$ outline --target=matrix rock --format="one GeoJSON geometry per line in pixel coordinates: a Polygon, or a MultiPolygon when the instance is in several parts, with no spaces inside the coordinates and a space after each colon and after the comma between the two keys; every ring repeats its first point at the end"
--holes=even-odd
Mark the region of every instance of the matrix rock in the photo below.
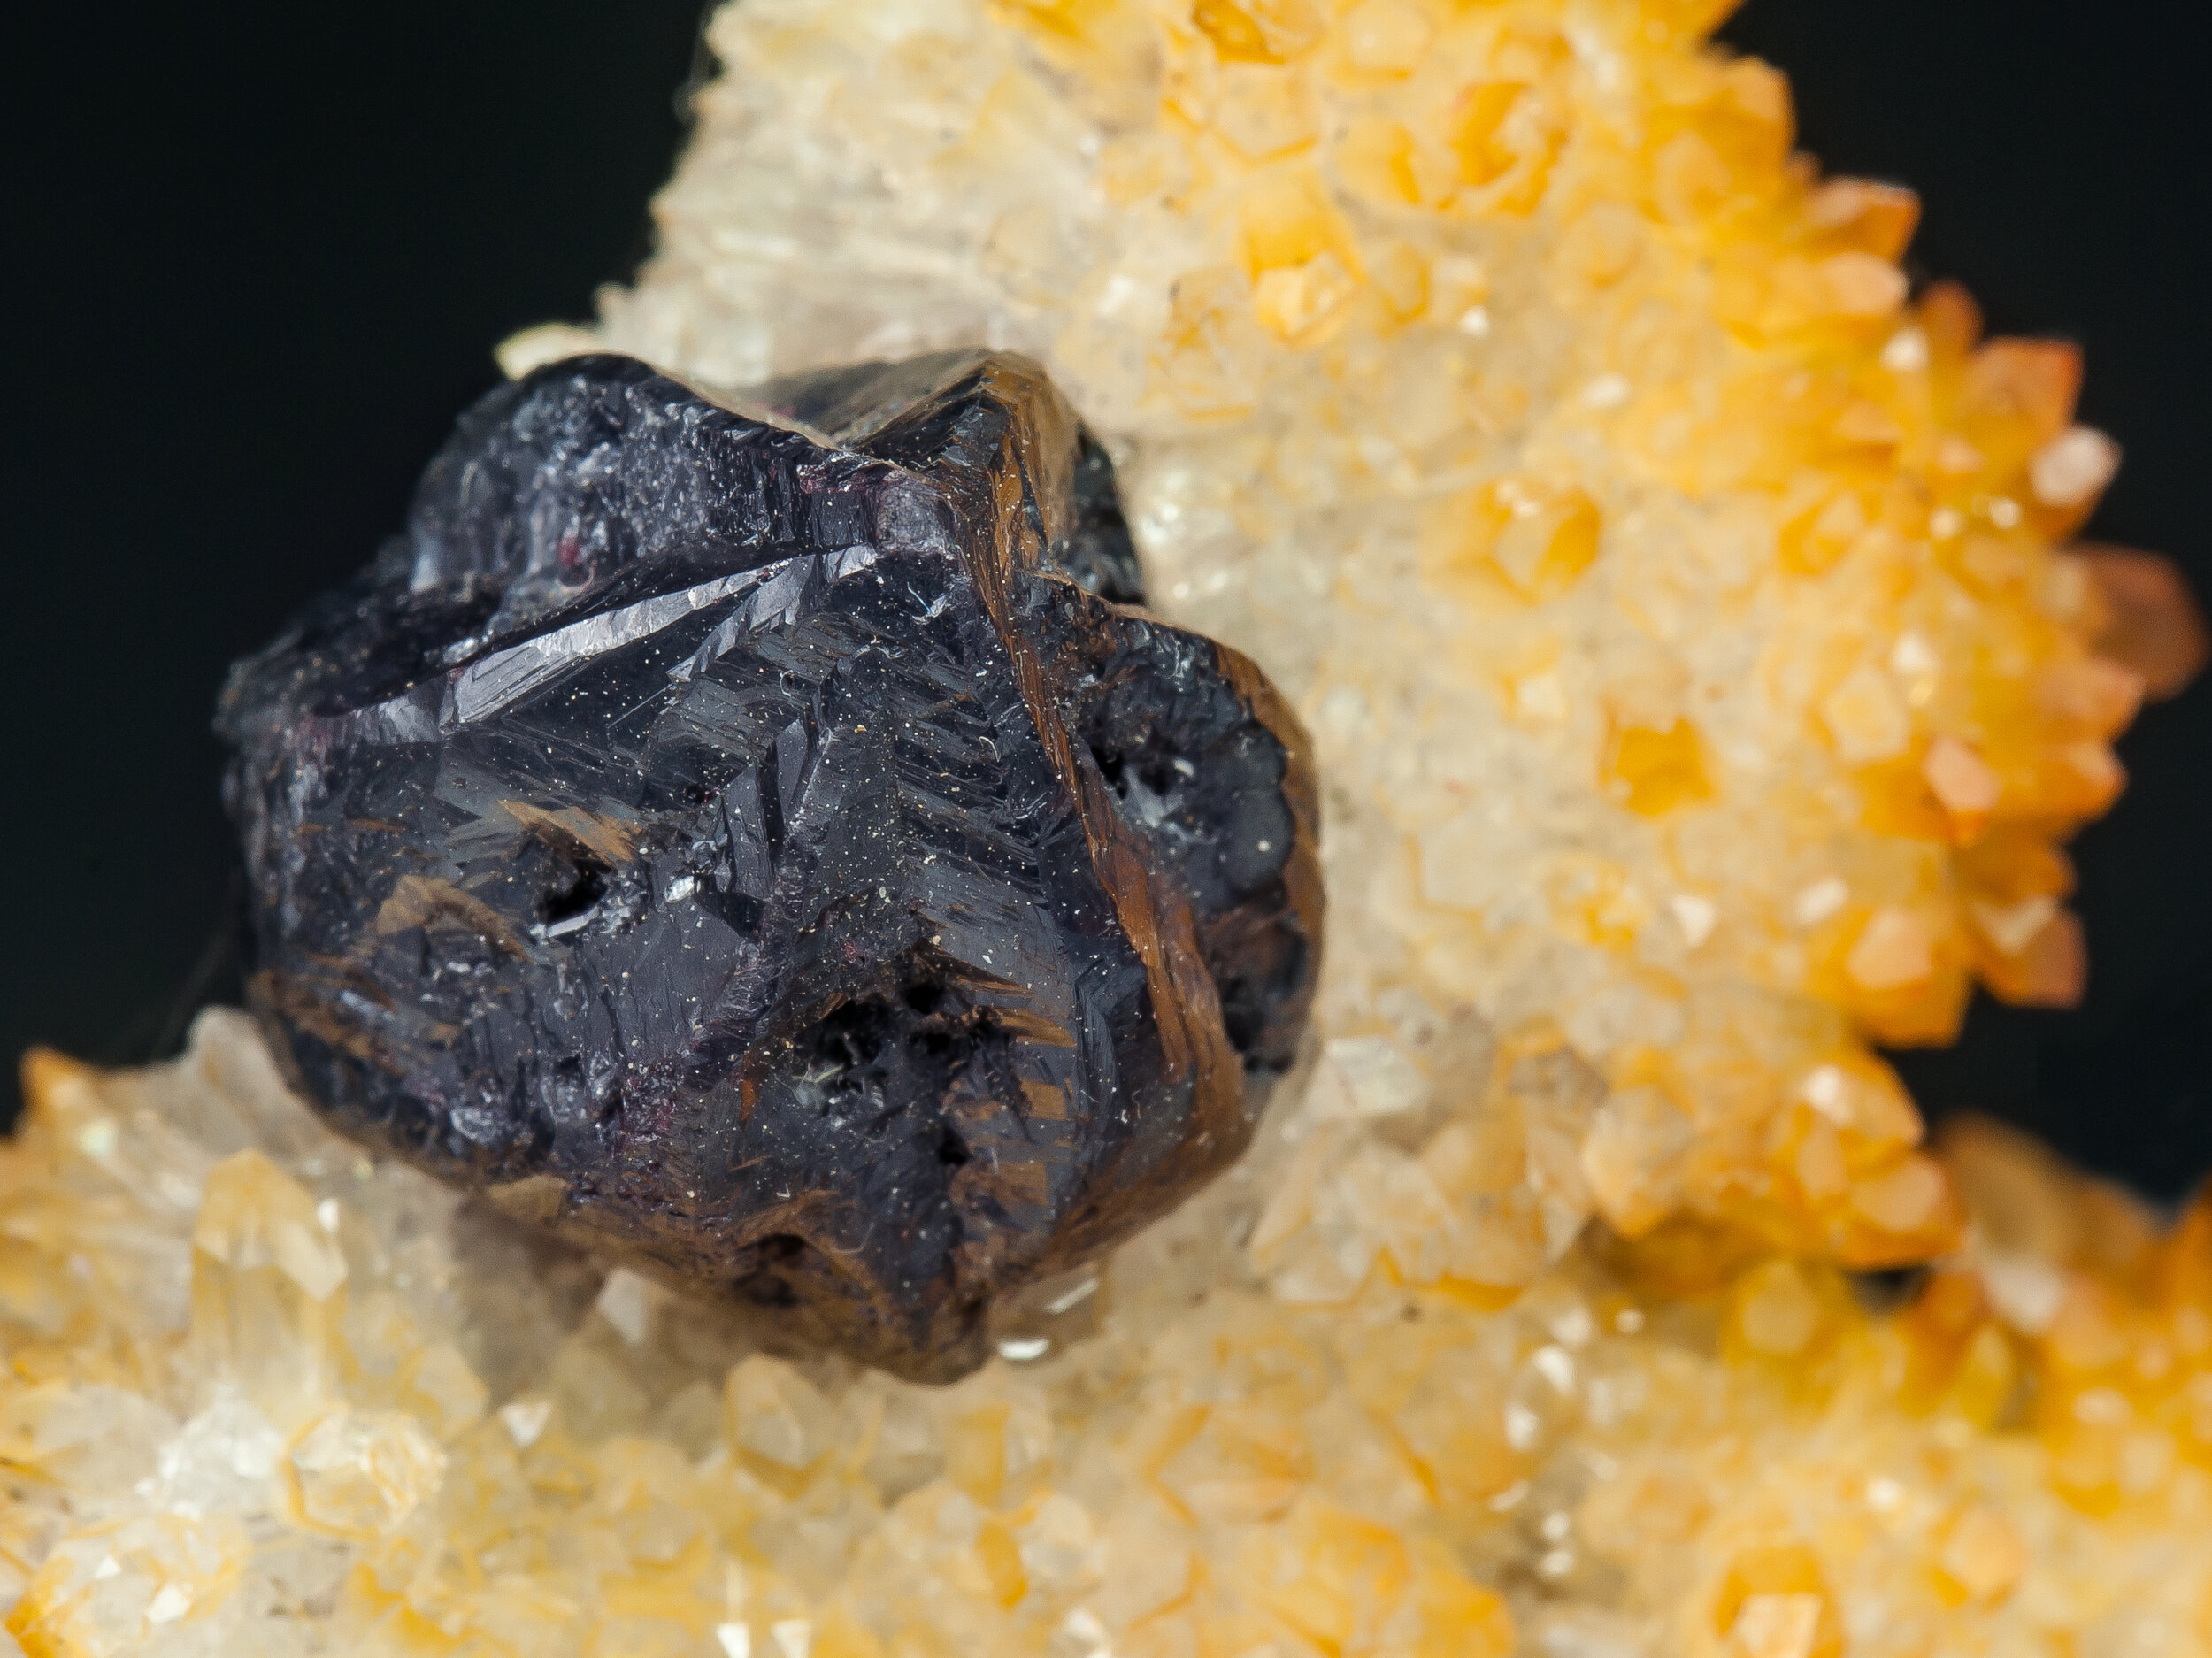
{"type": "Polygon", "coordinates": [[[993,1298],[1087,1259],[1173,1205],[1243,1148],[1268,1082],[1290,1062],[1318,958],[1320,908],[1311,781],[1297,724],[1251,664],[1220,645],[1148,618],[1109,463],[1033,364],[968,352],[834,372],[715,397],[617,356],[557,362],[477,404],[424,476],[404,537],[232,674],[219,724],[237,750],[226,785],[250,875],[254,1009],[296,1086],[343,1130],[670,1281],[760,1307],[780,1332],[918,1378],[952,1378],[980,1362],[993,1298]]]}

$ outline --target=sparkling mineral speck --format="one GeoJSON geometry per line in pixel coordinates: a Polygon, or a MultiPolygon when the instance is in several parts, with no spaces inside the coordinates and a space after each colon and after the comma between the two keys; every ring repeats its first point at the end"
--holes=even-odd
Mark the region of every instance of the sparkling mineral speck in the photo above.
{"type": "Polygon", "coordinates": [[[251,879],[255,1008],[294,1081],[345,1130],[662,1277],[749,1301],[787,1335],[922,1378],[957,1376],[983,1360],[992,1298],[1083,1261],[1172,1205],[1243,1148],[1269,1080],[1289,1063],[1317,961],[1319,905],[1310,785],[1296,723],[1248,661],[1120,603],[1142,597],[1108,460],[1033,365],[968,352],[826,372],[717,399],[617,356],[556,363],[480,403],[425,475],[405,536],[233,675],[219,723],[237,751],[227,784],[251,879]]]}

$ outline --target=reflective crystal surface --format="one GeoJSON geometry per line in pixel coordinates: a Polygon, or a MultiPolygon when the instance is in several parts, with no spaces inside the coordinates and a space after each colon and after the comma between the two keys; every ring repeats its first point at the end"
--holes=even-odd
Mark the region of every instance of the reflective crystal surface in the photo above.
{"type": "Polygon", "coordinates": [[[343,1129],[664,1278],[750,1302],[788,1336],[926,1379],[955,1377],[980,1362],[992,1298],[1080,1262],[1169,1208],[1243,1148],[1268,1081],[1289,1063],[1317,963],[1320,909],[1311,787],[1296,722],[1248,660],[1122,604],[1142,596],[1108,459],[1031,363],[974,351],[833,371],[716,398],[618,356],[561,361],[485,398],[426,472],[405,535],[232,676],[219,724],[237,750],[227,784],[250,875],[254,1007],[294,1082],[343,1129]]]}

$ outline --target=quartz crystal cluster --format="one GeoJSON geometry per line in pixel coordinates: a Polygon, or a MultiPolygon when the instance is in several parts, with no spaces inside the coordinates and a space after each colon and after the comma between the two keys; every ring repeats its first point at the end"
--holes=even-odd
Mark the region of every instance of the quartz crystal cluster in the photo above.
{"type": "Polygon", "coordinates": [[[686,1658],[2206,1658],[2212,1634],[2212,1209],[2167,1224],[1992,1127],[1957,1124],[1935,1145],[1870,1043],[1945,1038],[1971,982],[2024,1002],[2066,1002],[2083,971],[2062,840],[2121,785],[2106,740],[2203,654],[2171,571],[2140,556],[2064,548],[2115,465],[2113,444],[2070,421],[2077,359],[2060,345],[1981,338],[1965,296],[1900,275],[1913,201],[1795,158],[1781,78],[1703,45],[1716,0],[745,0],[718,14],[694,145],[657,207],[663,251],[590,330],[542,329],[509,344],[511,370],[611,349],[714,385],[976,344],[1038,358],[1112,455],[1157,606],[1263,662],[1314,733],[1332,915],[1312,1066],[1284,1083],[1248,1157],[1187,1206],[994,1332],[998,1358],[949,1388],[755,1350],[734,1325],[329,1134],[281,1086],[245,1019],[209,1013],[175,1065],[111,1077],[40,1057],[26,1128],[0,1158],[0,1555],[12,1637],[28,1654],[682,1654],[686,1658]]]}
{"type": "Polygon", "coordinates": [[[1258,1264],[1315,1122],[1270,1123],[1249,1159],[1002,1337],[999,1360],[948,1388],[754,1351],[729,1316],[571,1255],[402,1163],[369,1156],[288,1093],[245,1017],[204,1014],[186,1058],[153,1071],[104,1076],[48,1055],[33,1059],[27,1121],[0,1155],[0,1654],[49,1658],[1793,1658],[1959,1654],[2203,1658],[2212,1628],[2212,1206],[2173,1228],[1992,1128],[1955,1134],[1939,1153],[1973,1218],[1974,1245],[1880,1301],[1827,1263],[1731,1240],[1580,1239],[1515,1300],[1420,1277],[1444,1217],[1401,1182],[1377,1270],[1347,1296],[1289,1296],[1258,1264]]]}
{"type": "Polygon", "coordinates": [[[1116,453],[1129,518],[1165,612],[1249,653],[1300,706],[1325,784],[1326,883],[1342,917],[1317,1011],[1326,1042],[1309,1209],[1276,1217],[1262,1255],[1294,1296],[1347,1294],[1387,1244],[1372,1217],[1417,1201],[1448,1216],[1411,1273],[1503,1293],[1527,1286],[1594,1215],[1632,1237],[1680,1219],[1747,1230],[1781,1248],[1877,1268],[1955,1245],[1961,1216],[1907,1098],[1866,1044],[1947,1040],[1975,983],[2030,1005],[2069,1002],[2084,972],[2062,835],[2113,801],[2124,780],[2107,742],[2137,707],[2144,673],[2093,650],[2102,618],[2089,564],[2051,549],[2084,520],[2116,463],[2112,441],[2070,419],[2080,365],[2067,344],[1981,337],[1973,303],[1951,285],[1911,298],[1898,264],[1916,207],[1901,188],[1822,177],[1793,150],[1789,93],[1774,69],[1699,48],[1714,0],[1537,4],[1185,0],[747,0],[719,13],[709,38],[729,72],[700,96],[698,135],[656,208],[662,249],[590,335],[554,328],[510,343],[511,367],[600,342],[729,385],[843,359],[981,342],[1034,355],[1116,453]],[[1473,1080],[1494,1062],[1509,1079],[1488,1111],[1473,1080]],[[1464,1040],[1471,1012],[1497,1035],[1501,1057],[1464,1040]]]}

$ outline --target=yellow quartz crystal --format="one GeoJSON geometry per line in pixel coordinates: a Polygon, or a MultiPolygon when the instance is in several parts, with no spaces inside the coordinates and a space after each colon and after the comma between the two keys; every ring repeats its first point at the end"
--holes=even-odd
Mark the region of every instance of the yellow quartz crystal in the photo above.
{"type": "MultiPolygon", "coordinates": [[[[1885,1300],[1816,1255],[1770,1252],[1748,1233],[1677,1220],[1633,1241],[1587,1226],[1545,1263],[1563,1200],[1524,1197],[1481,1155],[1515,1090],[1561,1089],[1557,1049],[1501,1057],[1480,1105],[1428,1109],[1356,1039],[1339,1039],[1245,1167],[1051,1301],[978,1376],[937,1391],[753,1351],[719,1314],[551,1251],[420,1177],[330,1139],[280,1088],[243,1017],[216,1012],[174,1064],[110,1077],[40,1057],[27,1121],[0,1157],[7,1372],[0,1386],[0,1579],[12,1636],[27,1654],[832,1654],[838,1658],[981,1654],[1575,1655],[2212,1652],[2212,1202],[2164,1231],[2142,1207],[1987,1125],[1957,1124],[1934,1154],[1970,1217],[1965,1246],[1885,1300]],[[1451,1216],[1465,1193],[1517,1226],[1534,1280],[1517,1297],[1451,1216]],[[219,1222],[248,1284],[196,1296],[219,1222]],[[115,1155],[170,1139],[170,1188],[140,1186],[115,1155]]],[[[1622,1089],[1595,1110],[1634,1178],[1695,1149],[1649,1090],[1622,1089]]]]}
{"type": "Polygon", "coordinates": [[[2122,785],[2108,740],[2202,661],[2203,639],[2167,566],[2113,549],[2061,550],[2113,472],[2114,445],[2070,419],[2079,366],[2068,347],[1983,338],[1960,289],[1911,295],[1897,266],[1916,203],[1797,158],[1781,77],[1704,46],[1716,0],[747,0],[718,14],[694,145],[657,206],[662,250],[590,331],[552,327],[509,342],[511,369],[604,343],[713,383],[977,341],[1035,354],[1114,449],[1158,605],[1251,651],[1302,705],[1324,776],[1333,927],[1313,1048],[1241,1167],[1095,1271],[1050,1286],[1001,1332],[1000,1361],[941,1391],[756,1350],[722,1315],[573,1257],[330,1135],[282,1088],[243,1018],[209,1013],[176,1063],[111,1076],[35,1055],[26,1122],[0,1158],[0,1596],[25,1654],[760,1658],[1423,1658],[2212,1654],[2212,1206],[2170,1225],[1996,1128],[1956,1124],[1937,1146],[1870,1042],[1947,1040],[1974,982],[2018,1002],[2067,1003],[2083,975],[2062,839],[2122,785]]]}

